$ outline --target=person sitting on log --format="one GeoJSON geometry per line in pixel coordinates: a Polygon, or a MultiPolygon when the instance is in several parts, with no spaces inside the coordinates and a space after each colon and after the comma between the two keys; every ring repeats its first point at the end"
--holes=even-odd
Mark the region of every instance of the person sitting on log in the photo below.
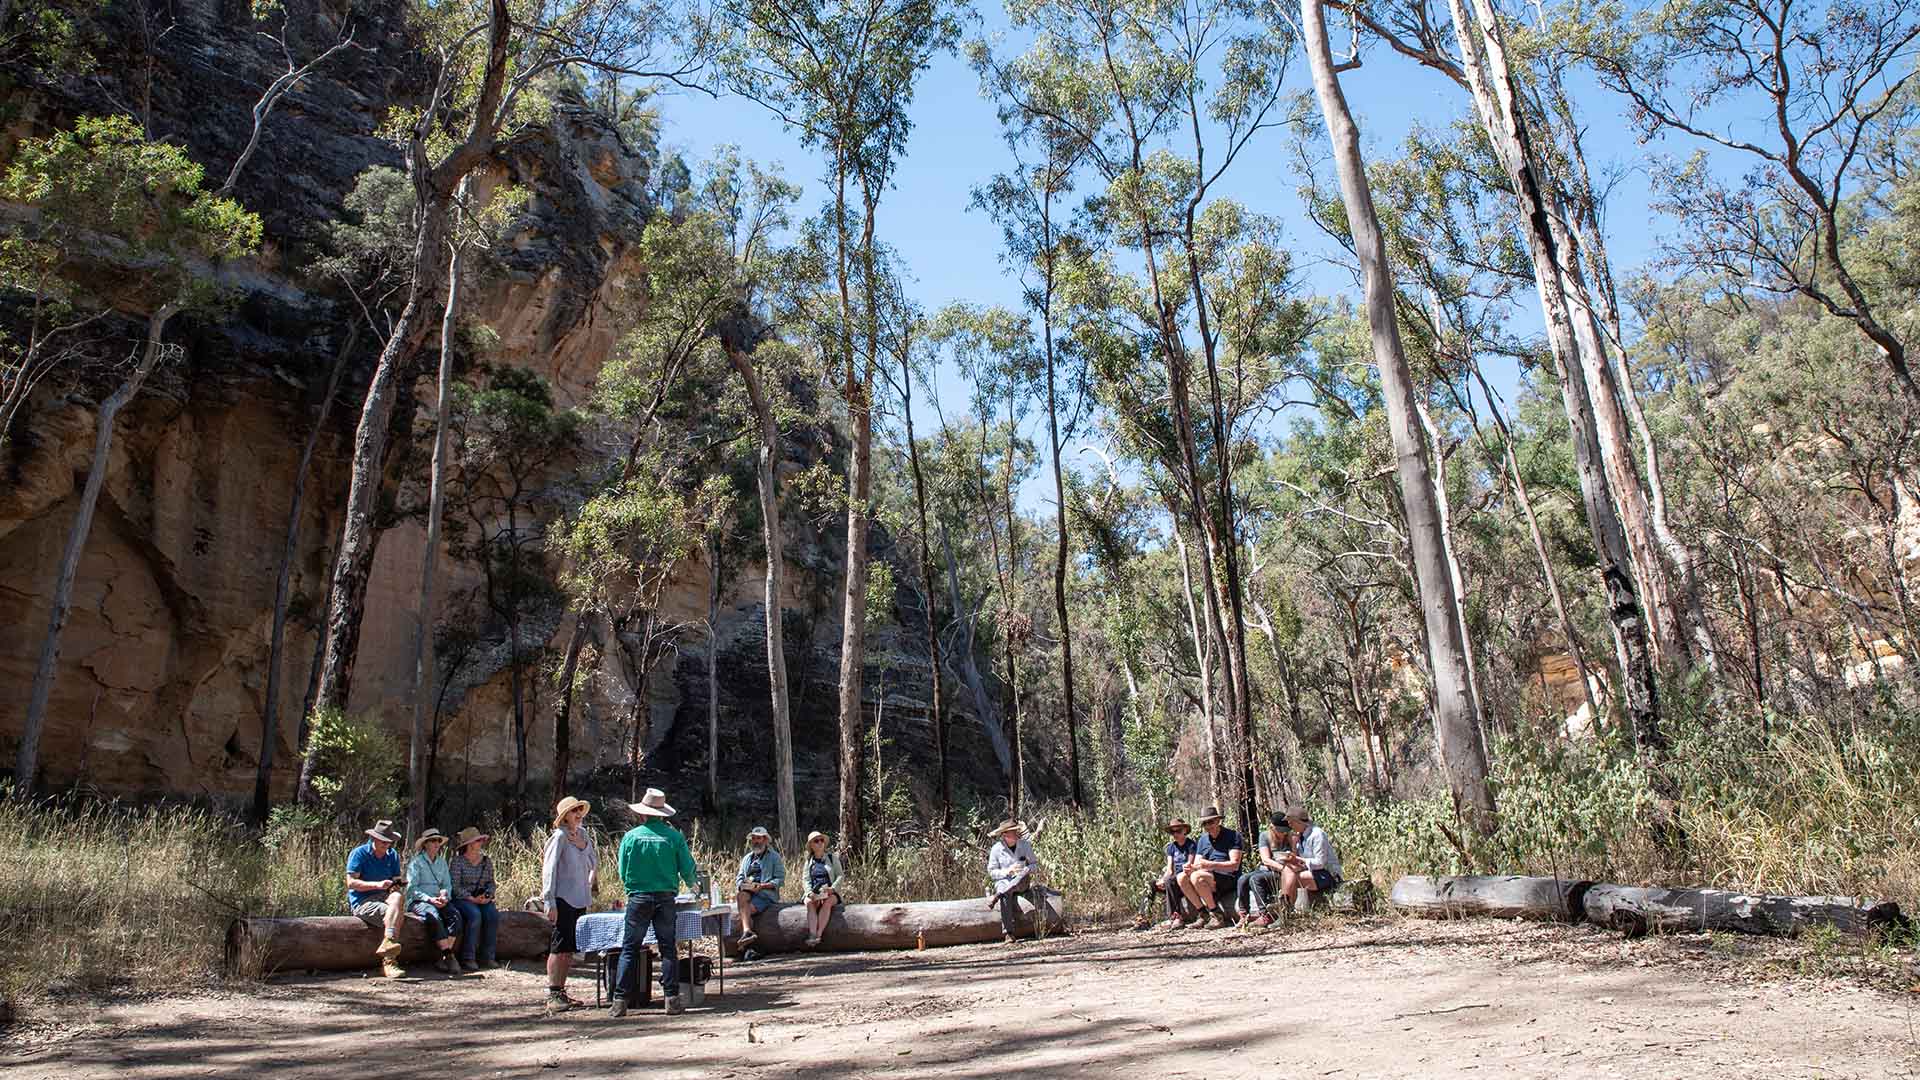
{"type": "Polygon", "coordinates": [[[1232,926],[1230,911],[1221,907],[1223,898],[1230,907],[1236,895],[1243,851],[1241,838],[1237,832],[1224,826],[1218,808],[1207,806],[1200,819],[1202,833],[1196,840],[1196,853],[1178,879],[1179,886],[1189,904],[1201,913],[1198,922],[1203,925],[1208,916],[1212,916],[1220,927],[1232,926]]]}
{"type": "Polygon", "coordinates": [[[491,858],[484,853],[491,837],[472,826],[462,829],[455,842],[455,854],[451,860],[453,887],[453,905],[463,926],[459,955],[460,970],[469,972],[497,966],[496,950],[500,914],[495,899],[496,885],[491,858]]]}
{"type": "Polygon", "coordinates": [[[1273,813],[1269,826],[1262,834],[1258,843],[1259,867],[1242,878],[1238,888],[1238,895],[1242,926],[1269,927],[1274,920],[1267,910],[1287,870],[1285,859],[1294,853],[1294,836],[1283,813],[1273,813]]]}
{"type": "Polygon", "coordinates": [[[814,831],[807,837],[807,851],[803,869],[805,874],[808,929],[805,945],[810,948],[820,944],[834,908],[840,899],[838,891],[845,875],[844,867],[839,857],[828,849],[828,839],[822,832],[814,831]]]}
{"type": "Polygon", "coordinates": [[[1045,911],[1045,898],[1035,879],[1042,867],[1026,836],[1023,822],[1009,819],[1000,824],[995,831],[999,840],[991,846],[987,862],[987,872],[996,893],[988,902],[988,907],[999,906],[1004,943],[1012,945],[1017,935],[1018,898],[1025,897],[1035,910],[1035,936],[1039,931],[1045,911]]]}
{"type": "Polygon", "coordinates": [[[549,1015],[585,1006],[584,1002],[567,995],[565,986],[577,948],[576,926],[597,893],[598,853],[583,820],[592,807],[587,801],[569,796],[557,802],[552,830],[543,852],[541,901],[552,932],[546,967],[549,987],[545,1009],[549,1015]]]}
{"type": "Polygon", "coordinates": [[[618,867],[626,895],[623,948],[617,971],[617,987],[609,1007],[610,1018],[623,1017],[638,995],[641,964],[635,961],[647,947],[642,943],[649,925],[653,930],[661,961],[659,981],[666,1013],[677,1014],[685,1009],[678,997],[676,894],[682,880],[691,888],[698,884],[699,875],[684,835],[665,821],[675,813],[660,789],[650,788],[639,803],[627,804],[643,820],[624,835],[619,848],[618,867]]]}
{"type": "Polygon", "coordinates": [[[780,891],[784,883],[784,863],[778,851],[771,847],[769,831],[763,826],[755,826],[748,835],[748,849],[741,861],[736,877],[736,906],[741,926],[738,942],[744,946],[758,939],[752,925],[753,916],[770,908],[778,902],[780,891]]]}
{"type": "Polygon", "coordinates": [[[429,937],[440,951],[434,967],[447,974],[460,973],[453,950],[460,933],[459,913],[451,905],[453,886],[451,868],[443,850],[448,838],[430,826],[416,841],[416,853],[408,866],[408,911],[423,921],[429,937]]]}
{"type": "Polygon", "coordinates": [[[1171,840],[1164,848],[1166,859],[1161,876],[1153,883],[1153,892],[1164,893],[1168,917],[1161,927],[1168,930],[1188,925],[1199,913],[1189,908],[1179,884],[1180,877],[1197,851],[1197,842],[1191,837],[1191,826],[1182,818],[1177,816],[1165,826],[1171,840]]]}
{"type": "Polygon", "coordinates": [[[372,926],[385,928],[382,940],[375,950],[385,977],[396,980],[405,974],[397,961],[402,949],[397,932],[404,911],[403,880],[399,859],[394,847],[400,838],[392,829],[392,820],[381,820],[363,833],[370,839],[351,851],[346,861],[345,880],[350,912],[372,926]]]}
{"type": "Polygon", "coordinates": [[[1313,823],[1304,805],[1294,804],[1286,808],[1285,815],[1297,835],[1296,851],[1285,860],[1286,868],[1282,878],[1282,893],[1290,907],[1303,889],[1308,895],[1310,904],[1313,893],[1330,893],[1342,883],[1341,865],[1336,848],[1324,829],[1313,823]]]}

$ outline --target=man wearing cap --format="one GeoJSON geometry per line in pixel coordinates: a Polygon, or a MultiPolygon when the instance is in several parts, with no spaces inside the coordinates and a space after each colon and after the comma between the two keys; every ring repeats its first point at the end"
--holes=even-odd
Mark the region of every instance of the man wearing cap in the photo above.
{"type": "Polygon", "coordinates": [[[752,925],[753,915],[770,909],[778,900],[785,876],[783,859],[771,846],[769,831],[763,826],[755,826],[748,835],[748,850],[741,860],[736,877],[736,905],[741,926],[740,944],[747,945],[758,939],[752,925]]]}
{"type": "Polygon", "coordinates": [[[1188,902],[1201,912],[1200,921],[1211,915],[1221,927],[1231,926],[1231,914],[1220,905],[1223,897],[1230,906],[1236,894],[1243,851],[1241,838],[1236,831],[1224,827],[1219,809],[1207,806],[1200,819],[1202,833],[1196,840],[1197,851],[1179,880],[1179,885],[1188,902]]]}
{"type": "Polygon", "coordinates": [[[1341,866],[1337,851],[1324,829],[1313,823],[1304,805],[1294,804],[1286,808],[1285,815],[1297,835],[1296,852],[1287,859],[1282,878],[1282,893],[1289,905],[1293,905],[1297,896],[1303,890],[1310,896],[1317,892],[1330,892],[1342,884],[1341,866]]]}
{"type": "Polygon", "coordinates": [[[996,830],[998,841],[992,844],[987,863],[987,872],[995,890],[995,895],[989,902],[989,906],[998,905],[1003,929],[1003,942],[1010,944],[1014,942],[1017,932],[1018,898],[1024,896],[1036,911],[1036,934],[1045,901],[1033,879],[1042,867],[1025,835],[1024,823],[1014,820],[1006,820],[996,830]]]}
{"type": "Polygon", "coordinates": [[[653,928],[661,961],[659,981],[667,1013],[678,1014],[683,1008],[677,998],[676,935],[676,896],[681,880],[691,887],[698,883],[698,873],[685,837],[665,820],[675,813],[661,790],[649,788],[640,803],[627,804],[642,820],[621,839],[617,863],[627,896],[624,930],[624,946],[617,971],[617,989],[609,1006],[610,1017],[623,1017],[638,994],[639,965],[634,963],[649,925],[653,928]]]}
{"type": "Polygon", "coordinates": [[[370,839],[351,851],[346,861],[345,880],[350,912],[372,926],[384,927],[383,937],[375,952],[380,960],[385,977],[396,980],[405,974],[397,962],[402,948],[396,936],[404,908],[400,862],[393,848],[399,839],[390,820],[381,820],[363,833],[370,839]]]}
{"type": "Polygon", "coordinates": [[[1155,883],[1155,891],[1164,892],[1168,911],[1168,918],[1161,928],[1172,929],[1187,925],[1198,916],[1198,911],[1187,907],[1179,882],[1188,864],[1196,856],[1197,844],[1190,834],[1192,829],[1184,819],[1177,816],[1165,826],[1171,840],[1165,847],[1166,860],[1161,876],[1155,883]]]}

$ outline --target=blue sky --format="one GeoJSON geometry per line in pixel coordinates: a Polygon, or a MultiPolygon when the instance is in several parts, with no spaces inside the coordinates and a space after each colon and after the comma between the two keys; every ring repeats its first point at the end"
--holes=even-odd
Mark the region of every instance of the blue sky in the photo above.
{"type": "MultiPolygon", "coordinates": [[[[938,58],[919,84],[912,110],[914,129],[894,186],[879,212],[879,233],[898,251],[913,279],[909,291],[928,312],[954,301],[1018,307],[1019,287],[1000,262],[1000,229],[970,205],[973,189],[1012,163],[992,104],[981,96],[977,78],[960,57],[938,58]]],[[[696,163],[728,143],[756,161],[781,164],[789,178],[805,187],[800,210],[812,214],[827,196],[822,161],[762,107],[746,99],[678,93],[661,99],[665,143],[696,163]]],[[[1364,66],[1343,76],[1343,84],[1361,125],[1369,160],[1391,154],[1416,123],[1438,128],[1464,112],[1469,104],[1464,92],[1438,75],[1377,47],[1366,54],[1364,66]]],[[[1309,288],[1326,295],[1356,294],[1351,273],[1335,261],[1344,254],[1302,215],[1287,147],[1289,133],[1275,129],[1249,148],[1222,186],[1222,193],[1283,221],[1309,288]]],[[[1637,166],[1647,155],[1627,127],[1617,98],[1595,87],[1575,88],[1588,123],[1588,152],[1599,174],[1621,165],[1630,170],[1612,197],[1609,248],[1623,275],[1655,255],[1660,224],[1649,212],[1645,171],[1637,166]]],[[[934,389],[950,419],[966,411],[970,387],[950,365],[939,373],[934,389]]],[[[1051,511],[1051,486],[1037,477],[1021,493],[1027,512],[1051,511]]],[[[1512,368],[1491,375],[1504,394],[1518,375],[1512,368]]],[[[1304,62],[1296,57],[1292,84],[1306,88],[1304,62]]],[[[932,415],[923,393],[915,399],[916,417],[932,415]]],[[[1537,310],[1519,316],[1537,326],[1537,310]]],[[[1091,460],[1069,452],[1069,464],[1091,460]]]]}

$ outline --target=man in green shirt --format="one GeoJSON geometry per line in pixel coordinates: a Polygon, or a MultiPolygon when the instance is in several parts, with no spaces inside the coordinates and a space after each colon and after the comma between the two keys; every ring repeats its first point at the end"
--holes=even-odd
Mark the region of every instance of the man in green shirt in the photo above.
{"type": "Polygon", "coordinates": [[[676,937],[676,898],[679,882],[697,885],[698,873],[685,837],[666,821],[675,813],[661,790],[649,788],[640,803],[627,804],[642,821],[624,835],[618,850],[618,870],[627,894],[623,949],[617,972],[617,988],[609,1008],[610,1017],[623,1017],[638,994],[638,966],[632,962],[641,949],[648,924],[652,925],[661,959],[659,982],[668,1014],[682,1012],[677,1000],[676,937]]]}

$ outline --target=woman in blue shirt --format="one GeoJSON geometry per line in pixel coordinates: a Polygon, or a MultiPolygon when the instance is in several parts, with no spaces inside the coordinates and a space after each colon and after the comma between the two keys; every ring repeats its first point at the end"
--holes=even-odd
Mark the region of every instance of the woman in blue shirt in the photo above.
{"type": "Polygon", "coordinates": [[[1166,862],[1161,876],[1156,884],[1156,891],[1164,891],[1169,915],[1161,928],[1170,930],[1190,924],[1197,914],[1189,909],[1179,885],[1180,877],[1197,851],[1197,843],[1191,836],[1191,827],[1184,819],[1177,816],[1165,826],[1172,840],[1165,846],[1166,862]]]}

